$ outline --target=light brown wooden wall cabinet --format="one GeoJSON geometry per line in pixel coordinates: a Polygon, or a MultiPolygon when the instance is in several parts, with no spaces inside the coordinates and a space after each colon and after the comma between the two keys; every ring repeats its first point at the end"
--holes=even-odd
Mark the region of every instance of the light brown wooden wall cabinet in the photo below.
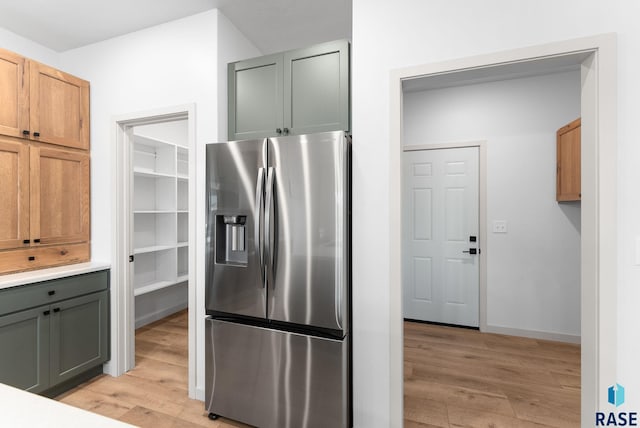
{"type": "Polygon", "coordinates": [[[581,200],[581,119],[579,118],[557,130],[557,164],[556,187],[556,199],[558,202],[569,201],[577,201],[581,200]]]}
{"type": "Polygon", "coordinates": [[[5,50],[0,50],[0,274],[81,262],[90,260],[90,171],[89,140],[89,86],[88,82],[5,50]]]}
{"type": "Polygon", "coordinates": [[[88,82],[56,69],[22,57],[12,52],[0,49],[0,122],[0,134],[81,149],[89,150],[89,86],[88,82]]]}

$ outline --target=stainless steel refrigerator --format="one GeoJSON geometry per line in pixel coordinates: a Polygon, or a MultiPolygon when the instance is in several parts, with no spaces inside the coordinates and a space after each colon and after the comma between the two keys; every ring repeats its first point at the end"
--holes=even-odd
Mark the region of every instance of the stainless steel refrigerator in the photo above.
{"type": "Polygon", "coordinates": [[[350,246],[350,137],[342,131],[316,134],[210,144],[206,146],[207,217],[206,314],[206,406],[211,419],[222,416],[263,428],[351,427],[350,246]]]}

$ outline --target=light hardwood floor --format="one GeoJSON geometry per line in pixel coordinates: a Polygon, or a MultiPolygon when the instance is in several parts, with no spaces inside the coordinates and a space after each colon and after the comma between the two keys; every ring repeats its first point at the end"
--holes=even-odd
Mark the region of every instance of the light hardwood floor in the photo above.
{"type": "MultiPolygon", "coordinates": [[[[405,322],[405,427],[475,427],[509,428],[578,427],[580,418],[580,346],[484,333],[471,330],[405,322]]],[[[136,368],[121,377],[100,376],[59,397],[59,401],[143,427],[165,428],[200,427],[216,428],[247,427],[242,424],[223,419],[212,421],[208,419],[203,403],[187,398],[187,311],[136,330],[136,368]]]]}
{"type": "Polygon", "coordinates": [[[408,322],[404,324],[404,385],[405,427],[476,427],[509,428],[550,427],[567,428],[580,426],[580,346],[555,342],[483,333],[473,330],[408,322]]]}
{"type": "Polygon", "coordinates": [[[202,401],[188,399],[188,355],[187,312],[186,310],[136,330],[136,367],[122,376],[115,378],[105,375],[96,378],[58,397],[62,402],[129,423],[141,427],[166,428],[182,428],[197,427],[220,428],[243,427],[248,426],[222,418],[215,421],[209,420],[202,401]]]}

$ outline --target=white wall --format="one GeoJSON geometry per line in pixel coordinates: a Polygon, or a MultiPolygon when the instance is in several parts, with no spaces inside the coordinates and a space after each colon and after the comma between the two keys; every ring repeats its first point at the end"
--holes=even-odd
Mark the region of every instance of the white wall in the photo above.
{"type": "Polygon", "coordinates": [[[91,81],[91,125],[92,179],[92,248],[94,257],[107,260],[111,259],[112,243],[110,194],[111,190],[112,121],[114,116],[196,102],[196,136],[198,143],[215,140],[217,133],[217,89],[216,85],[217,73],[216,51],[217,47],[217,11],[214,10],[60,54],[63,70],[91,81]]]}
{"type": "Polygon", "coordinates": [[[227,109],[227,94],[228,90],[227,83],[227,63],[233,62],[259,56],[263,54],[248,41],[225,15],[219,13],[218,28],[218,108],[219,114],[218,141],[227,141],[228,118],[227,109]]]}
{"type": "Polygon", "coordinates": [[[196,194],[196,228],[198,253],[196,263],[197,376],[196,389],[198,397],[204,399],[204,264],[204,214],[204,160],[204,145],[219,139],[219,88],[220,52],[228,53],[230,44],[236,55],[253,56],[256,51],[237,30],[228,24],[228,20],[215,9],[203,13],[60,54],[60,67],[91,82],[92,215],[92,244],[93,258],[110,261],[114,243],[111,216],[112,211],[111,200],[113,173],[111,169],[113,118],[115,116],[192,103],[196,104],[196,194]]]}
{"type": "Polygon", "coordinates": [[[157,123],[135,126],[134,134],[173,143],[184,147],[188,147],[188,121],[184,119],[167,122],[157,123]]]}
{"type": "Polygon", "coordinates": [[[36,43],[7,30],[0,28],[0,48],[6,49],[12,51],[30,59],[40,62],[53,67],[59,67],[59,55],[57,52],[36,43]]]}
{"type": "MultiPolygon", "coordinates": [[[[617,381],[631,391],[640,391],[640,367],[637,363],[640,347],[636,332],[640,317],[637,306],[640,301],[640,266],[634,265],[635,237],[640,235],[640,203],[635,186],[640,180],[640,145],[636,142],[637,100],[640,95],[640,83],[636,76],[640,61],[637,52],[640,47],[640,29],[637,25],[640,3],[624,0],[609,2],[594,0],[541,1],[524,3],[507,0],[489,0],[476,4],[461,0],[400,0],[392,2],[381,0],[353,0],[353,116],[354,150],[353,186],[354,247],[354,355],[355,419],[357,427],[383,427],[400,425],[395,415],[390,421],[390,392],[394,381],[388,363],[390,334],[389,306],[390,288],[388,284],[390,248],[387,234],[389,217],[389,151],[390,71],[407,66],[431,63],[610,32],[618,32],[618,212],[618,350],[617,381]],[[371,231],[377,231],[375,239],[371,239],[371,231]]],[[[626,408],[635,411],[640,408],[640,394],[628,394],[626,408]]],[[[605,293],[608,284],[601,284],[605,293]]]]}
{"type": "Polygon", "coordinates": [[[542,332],[555,339],[580,340],[580,203],[560,203],[555,202],[556,130],[580,116],[580,71],[572,71],[525,78],[405,93],[403,109],[404,142],[406,146],[484,140],[487,148],[487,241],[480,244],[483,256],[487,258],[487,331],[518,330],[509,332],[530,335],[542,332]],[[508,234],[492,234],[493,220],[507,220],[508,234]]]}

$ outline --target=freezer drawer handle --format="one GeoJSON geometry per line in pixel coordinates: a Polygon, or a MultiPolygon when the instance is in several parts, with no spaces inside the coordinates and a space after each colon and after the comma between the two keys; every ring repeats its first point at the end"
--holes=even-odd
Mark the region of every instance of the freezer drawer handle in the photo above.
{"type": "Polygon", "coordinates": [[[264,246],[261,237],[262,236],[261,231],[263,208],[264,178],[264,168],[259,168],[256,186],[255,207],[255,212],[257,213],[254,217],[254,239],[256,252],[259,257],[261,282],[263,287],[265,287],[265,274],[264,251],[264,246]]]}

